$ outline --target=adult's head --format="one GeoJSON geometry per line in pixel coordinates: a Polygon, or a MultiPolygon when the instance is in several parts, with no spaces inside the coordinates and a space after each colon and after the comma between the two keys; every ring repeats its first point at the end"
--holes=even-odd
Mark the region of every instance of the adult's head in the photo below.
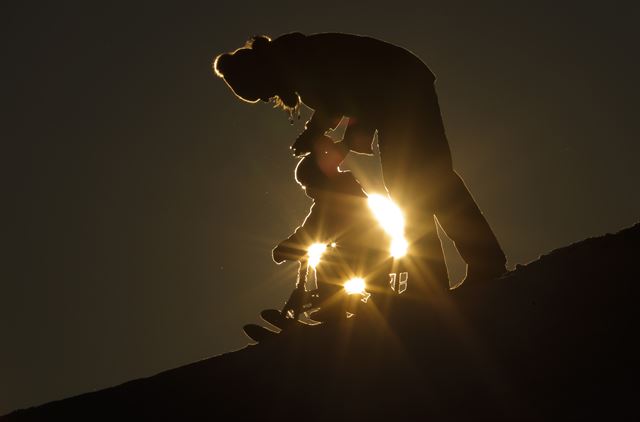
{"type": "Polygon", "coordinates": [[[252,38],[242,47],[232,52],[222,54],[216,57],[213,63],[213,68],[216,75],[222,78],[238,97],[247,102],[254,103],[260,100],[267,102],[274,97],[277,105],[290,110],[299,106],[300,100],[295,90],[291,85],[291,81],[287,79],[286,63],[283,55],[278,47],[268,36],[260,35],[252,38]]]}

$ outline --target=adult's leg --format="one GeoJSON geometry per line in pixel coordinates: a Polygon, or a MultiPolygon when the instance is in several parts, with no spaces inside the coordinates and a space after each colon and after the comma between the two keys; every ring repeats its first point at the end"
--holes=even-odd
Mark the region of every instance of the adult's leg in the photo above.
{"type": "Polygon", "coordinates": [[[506,257],[497,239],[466,186],[458,174],[452,170],[446,174],[438,174],[439,188],[435,193],[431,202],[438,220],[447,234],[454,242],[460,254],[468,265],[466,281],[475,278],[480,280],[494,278],[505,272],[506,257]]]}
{"type": "Polygon", "coordinates": [[[411,171],[411,167],[389,159],[389,155],[382,153],[382,166],[385,184],[393,201],[400,207],[403,212],[405,220],[405,237],[409,244],[407,257],[403,258],[403,265],[409,270],[409,286],[407,292],[411,294],[415,293],[419,296],[429,295],[436,291],[448,290],[449,284],[448,274],[441,243],[438,236],[434,216],[434,211],[427,200],[427,186],[432,181],[426,180],[415,180],[420,177],[420,173],[411,171]]]}
{"type": "Polygon", "coordinates": [[[419,213],[407,213],[406,220],[406,233],[409,244],[409,289],[418,290],[420,295],[429,295],[449,289],[449,279],[441,242],[437,232],[434,216],[432,212],[422,208],[419,213]]]}
{"type": "Polygon", "coordinates": [[[384,180],[392,196],[397,199],[408,215],[407,222],[408,228],[414,232],[415,251],[419,253],[426,269],[428,265],[426,257],[433,252],[434,242],[422,238],[426,233],[425,227],[433,224],[434,212],[444,230],[455,243],[458,250],[468,265],[467,277],[492,278],[504,272],[506,259],[491,229],[462,180],[453,170],[452,159],[442,120],[435,90],[429,88],[417,99],[406,104],[409,108],[385,121],[378,135],[384,180]]]}

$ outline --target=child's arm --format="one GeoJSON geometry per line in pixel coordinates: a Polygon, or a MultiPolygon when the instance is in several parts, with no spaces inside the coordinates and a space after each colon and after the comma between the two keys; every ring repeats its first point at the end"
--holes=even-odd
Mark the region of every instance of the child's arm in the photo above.
{"type": "Polygon", "coordinates": [[[319,241],[318,237],[321,220],[317,212],[314,213],[315,204],[311,206],[310,211],[302,225],[296,229],[294,233],[286,239],[279,243],[272,251],[273,260],[279,264],[287,260],[298,261],[306,257],[309,246],[319,241]]]}
{"type": "Polygon", "coordinates": [[[302,239],[306,237],[300,232],[304,231],[302,225],[289,237],[281,242],[273,249],[272,254],[273,259],[278,265],[287,260],[294,261],[299,261],[304,258],[307,253],[308,245],[305,245],[302,239]]]}

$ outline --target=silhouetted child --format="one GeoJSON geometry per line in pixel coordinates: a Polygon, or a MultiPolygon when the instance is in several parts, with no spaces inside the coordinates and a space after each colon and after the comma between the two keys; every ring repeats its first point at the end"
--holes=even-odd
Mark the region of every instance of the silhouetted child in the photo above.
{"type": "Polygon", "coordinates": [[[214,63],[215,73],[224,80],[237,96],[250,103],[273,100],[291,113],[298,111],[302,103],[315,111],[293,146],[293,154],[300,155],[308,152],[307,143],[335,127],[344,116],[350,118],[342,141],[351,151],[373,155],[372,142],[376,133],[385,185],[393,199],[405,212],[406,232],[417,274],[415,278],[427,296],[434,290],[448,291],[449,283],[442,247],[436,233],[435,216],[468,265],[466,281],[478,282],[492,280],[505,272],[506,258],[492,230],[460,176],[455,172],[434,83],[435,76],[425,63],[408,50],[370,37],[338,33],[311,34],[291,33],[272,39],[265,36],[255,36],[243,47],[217,57],[214,63]]]}
{"type": "Polygon", "coordinates": [[[316,276],[321,310],[314,314],[314,319],[324,320],[342,317],[344,313],[337,305],[342,301],[338,298],[344,297],[343,288],[345,281],[357,277],[364,277],[369,274],[389,257],[389,237],[380,226],[368,206],[368,197],[350,171],[339,171],[338,167],[349,151],[325,136],[313,142],[312,152],[298,163],[295,173],[297,181],[314,202],[303,224],[291,236],[279,243],[273,251],[273,260],[279,264],[287,260],[304,262],[307,258],[308,248],[314,244],[327,245],[327,249],[316,268],[316,276]]]}

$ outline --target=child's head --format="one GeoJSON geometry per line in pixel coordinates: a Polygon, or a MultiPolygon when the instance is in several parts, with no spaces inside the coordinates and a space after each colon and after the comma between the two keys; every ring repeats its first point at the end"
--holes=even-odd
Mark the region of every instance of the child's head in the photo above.
{"type": "Polygon", "coordinates": [[[295,173],[296,181],[304,188],[307,195],[312,198],[315,198],[324,191],[330,191],[334,192],[339,191],[346,172],[340,172],[338,167],[345,157],[348,151],[338,146],[329,137],[323,137],[315,141],[312,147],[312,152],[308,155],[300,160],[296,168],[295,173]]]}

